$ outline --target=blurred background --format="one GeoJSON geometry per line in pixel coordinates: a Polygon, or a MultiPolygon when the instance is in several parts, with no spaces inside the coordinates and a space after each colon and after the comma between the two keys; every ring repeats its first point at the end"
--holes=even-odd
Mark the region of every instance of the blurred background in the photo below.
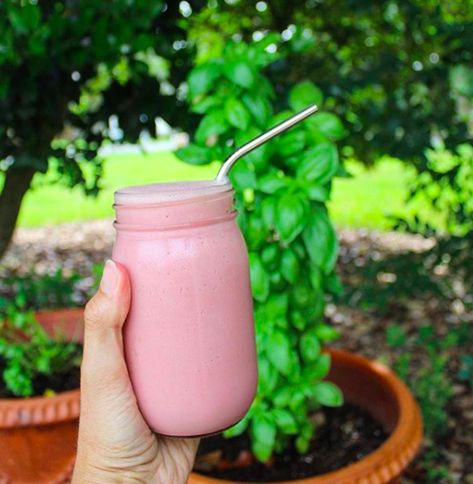
{"type": "MultiPolygon", "coordinates": [[[[225,67],[239,80],[264,72],[261,95],[276,113],[286,109],[292,86],[303,85],[298,94],[301,106],[319,98],[326,113],[323,129],[337,142],[340,164],[326,203],[341,245],[336,269],[344,288],[328,299],[324,317],[340,333],[336,345],[380,360],[394,367],[416,395],[424,413],[426,428],[425,448],[409,472],[410,482],[473,482],[473,327],[473,256],[473,5],[471,1],[392,0],[379,2],[343,0],[250,1],[245,0],[171,1],[3,0],[0,9],[0,309],[15,305],[34,309],[82,305],[91,294],[113,243],[113,192],[123,186],[159,182],[213,177],[232,143],[205,154],[190,141],[202,137],[201,119],[215,100],[199,103],[198,94],[217,89],[219,81],[210,66],[236,54],[242,59],[225,67]]],[[[249,124],[246,110],[253,116],[266,107],[255,102],[229,123],[249,124]]],[[[218,136],[217,128],[209,127],[209,134],[218,136]]]]}

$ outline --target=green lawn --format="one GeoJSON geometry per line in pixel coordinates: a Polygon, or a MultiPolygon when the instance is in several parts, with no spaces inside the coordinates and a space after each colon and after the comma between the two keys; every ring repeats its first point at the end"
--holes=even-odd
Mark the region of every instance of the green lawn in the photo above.
{"type": "MultiPolygon", "coordinates": [[[[218,164],[200,167],[188,165],[177,160],[172,153],[162,152],[151,154],[123,154],[110,156],[106,161],[102,183],[103,188],[98,198],[85,197],[79,188],[70,189],[57,185],[50,185],[46,183],[48,176],[37,175],[34,182],[34,188],[26,195],[19,218],[19,226],[34,226],[108,217],[112,216],[113,191],[123,186],[148,183],[191,179],[195,180],[212,178],[218,170],[218,164]]],[[[383,160],[372,170],[367,170],[360,164],[351,161],[347,168],[355,177],[335,180],[332,200],[329,206],[334,221],[339,226],[362,227],[384,229],[388,227],[387,214],[394,212],[399,213],[403,211],[403,203],[408,175],[403,165],[395,160],[383,160]]]]}
{"type": "Polygon", "coordinates": [[[331,216],[337,226],[356,227],[362,227],[374,229],[388,229],[390,225],[389,215],[404,215],[408,213],[405,202],[408,191],[408,186],[413,171],[400,161],[395,159],[385,158],[378,162],[374,168],[368,169],[358,162],[352,161],[347,164],[347,170],[354,176],[350,178],[335,178],[332,197],[329,207],[331,216]]]}
{"type": "Polygon", "coordinates": [[[60,185],[45,184],[49,175],[36,175],[33,189],[29,191],[25,197],[19,217],[19,226],[37,226],[83,220],[98,219],[113,216],[113,195],[114,191],[125,186],[167,181],[204,179],[214,177],[218,170],[218,163],[201,167],[188,165],[176,159],[172,153],[166,152],[149,154],[126,154],[114,155],[107,159],[104,166],[104,175],[101,182],[102,190],[97,198],[85,196],[79,186],[72,190],[60,185]]]}

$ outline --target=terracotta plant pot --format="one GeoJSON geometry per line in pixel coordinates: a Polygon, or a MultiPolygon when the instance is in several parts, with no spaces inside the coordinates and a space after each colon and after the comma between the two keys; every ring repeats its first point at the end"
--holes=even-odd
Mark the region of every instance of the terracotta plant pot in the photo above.
{"type": "MultiPolygon", "coordinates": [[[[0,483],[21,483],[48,484],[65,482],[71,473],[75,457],[79,411],[79,389],[48,397],[42,397],[10,399],[0,399],[0,483]]],[[[54,334],[55,328],[59,330],[68,340],[82,342],[83,309],[64,309],[36,313],[37,319],[50,334],[54,334]]]]}
{"type": "MultiPolygon", "coordinates": [[[[332,357],[332,368],[328,379],[340,386],[344,394],[346,400],[366,410],[383,425],[389,436],[382,446],[356,463],[323,475],[288,482],[319,484],[379,484],[396,482],[418,451],[422,438],[422,418],[418,406],[408,388],[393,372],[381,364],[347,352],[338,350],[329,350],[332,357]]],[[[190,477],[189,484],[206,484],[232,482],[224,480],[207,477],[194,473],[190,477]]]]}

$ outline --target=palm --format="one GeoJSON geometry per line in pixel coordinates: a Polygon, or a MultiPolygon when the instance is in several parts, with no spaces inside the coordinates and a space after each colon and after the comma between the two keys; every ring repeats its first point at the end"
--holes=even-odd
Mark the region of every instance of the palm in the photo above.
{"type": "Polygon", "coordinates": [[[156,435],[150,430],[139,411],[123,357],[119,366],[114,361],[115,373],[111,380],[103,381],[103,392],[98,393],[105,396],[102,402],[93,397],[92,405],[88,405],[87,399],[83,399],[83,415],[87,415],[88,419],[93,420],[94,424],[91,429],[94,435],[84,436],[87,440],[93,439],[94,445],[98,450],[96,457],[102,468],[109,461],[110,467],[116,470],[121,477],[127,476],[131,479],[136,479],[141,482],[184,483],[191,469],[199,439],[166,438],[156,435]]]}
{"type": "Polygon", "coordinates": [[[84,349],[81,386],[82,392],[78,452],[73,482],[145,482],[177,484],[184,484],[191,469],[199,439],[168,438],[155,435],[148,426],[140,413],[125,362],[121,329],[129,308],[130,290],[127,274],[122,267],[116,266],[117,278],[116,289],[112,298],[101,290],[87,305],[85,315],[84,349]]]}

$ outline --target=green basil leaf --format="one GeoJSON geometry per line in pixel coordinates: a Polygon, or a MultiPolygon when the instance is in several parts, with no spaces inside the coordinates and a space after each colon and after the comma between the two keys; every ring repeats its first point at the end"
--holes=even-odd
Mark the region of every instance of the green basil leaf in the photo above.
{"type": "Polygon", "coordinates": [[[273,398],[273,402],[276,407],[286,407],[289,403],[291,399],[292,393],[291,388],[287,386],[285,386],[277,389],[274,393],[273,398]]]}
{"type": "Polygon", "coordinates": [[[297,311],[293,311],[291,314],[291,322],[293,326],[301,331],[305,329],[307,322],[306,318],[305,318],[301,312],[297,311]]]}
{"type": "Polygon", "coordinates": [[[295,239],[302,231],[306,225],[307,217],[307,202],[305,198],[296,194],[285,194],[280,199],[278,203],[276,214],[275,224],[281,238],[284,242],[289,243],[295,239]]]}
{"type": "Polygon", "coordinates": [[[317,360],[304,368],[304,377],[310,381],[315,382],[320,380],[328,375],[330,368],[331,359],[329,354],[325,353],[321,353],[317,360]]]}
{"type": "Polygon", "coordinates": [[[288,157],[295,154],[300,154],[303,150],[305,146],[306,142],[306,133],[302,130],[295,130],[281,136],[281,137],[278,141],[278,154],[285,157],[288,157]]]}
{"type": "Polygon", "coordinates": [[[338,117],[332,113],[322,112],[315,115],[311,121],[311,126],[315,127],[322,134],[330,139],[335,140],[343,138],[346,134],[345,128],[344,128],[342,123],[338,117]]]}
{"type": "Polygon", "coordinates": [[[271,273],[270,277],[271,287],[272,290],[277,291],[282,290],[285,286],[285,282],[280,272],[275,270],[274,269],[271,273]]]}
{"type": "Polygon", "coordinates": [[[306,189],[309,199],[315,201],[321,202],[325,202],[329,199],[330,193],[330,188],[326,185],[316,185],[310,184],[306,189]]]}
{"type": "Polygon", "coordinates": [[[269,277],[264,269],[261,261],[258,254],[252,251],[249,255],[250,269],[250,274],[253,297],[258,301],[264,301],[267,299],[269,292],[269,277]]]}
{"type": "Polygon", "coordinates": [[[321,90],[310,81],[303,81],[292,88],[289,94],[289,104],[294,111],[299,111],[307,107],[312,104],[320,105],[323,100],[323,96],[321,90]]]}
{"type": "Polygon", "coordinates": [[[259,179],[258,183],[258,187],[263,193],[270,194],[274,194],[279,192],[287,188],[287,180],[286,180],[278,174],[274,172],[270,172],[264,176],[259,179]]]}
{"type": "Polygon", "coordinates": [[[338,243],[335,231],[331,224],[325,209],[321,207],[314,207],[313,212],[307,225],[303,232],[303,239],[310,258],[313,263],[322,269],[326,275],[333,271],[335,265],[338,252],[338,243]]]}
{"type": "Polygon", "coordinates": [[[275,218],[278,200],[273,197],[267,197],[261,202],[261,207],[262,217],[264,222],[267,227],[273,227],[275,223],[275,218]]]}
{"type": "Polygon", "coordinates": [[[314,434],[314,425],[310,421],[306,421],[300,429],[299,434],[296,440],[296,446],[297,450],[301,453],[305,453],[307,452],[312,438],[314,434]]]}
{"type": "Polygon", "coordinates": [[[304,393],[301,389],[298,389],[293,392],[289,406],[292,412],[297,413],[301,408],[304,404],[306,400],[304,393]]]}
{"type": "Polygon", "coordinates": [[[250,420],[250,413],[247,413],[243,419],[239,422],[230,428],[224,431],[223,435],[227,438],[235,437],[241,435],[248,427],[250,420]]]}
{"type": "Polygon", "coordinates": [[[228,98],[225,104],[225,116],[229,123],[233,126],[241,130],[247,130],[250,118],[250,117],[248,112],[242,103],[242,102],[237,99],[233,98],[228,98]]]}
{"type": "Polygon", "coordinates": [[[298,279],[300,271],[300,265],[299,260],[292,250],[288,249],[283,252],[281,260],[281,273],[286,280],[290,283],[295,284],[298,279]]]}
{"type": "Polygon", "coordinates": [[[276,428],[276,423],[266,414],[261,413],[254,416],[251,424],[252,442],[252,451],[260,461],[267,461],[273,452],[276,436],[277,429],[276,428]]]}
{"type": "Polygon", "coordinates": [[[256,250],[260,248],[264,244],[266,237],[266,231],[262,219],[253,214],[249,218],[246,234],[246,238],[248,245],[249,250],[256,250]]]}
{"type": "Polygon", "coordinates": [[[285,318],[288,306],[288,293],[277,293],[275,294],[271,294],[266,303],[265,304],[267,317],[273,321],[281,317],[285,318]]]}
{"type": "Polygon", "coordinates": [[[328,342],[333,341],[339,338],[340,334],[338,330],[326,324],[321,323],[317,325],[314,329],[314,331],[318,338],[323,342],[328,342]]]}
{"type": "Polygon", "coordinates": [[[255,76],[252,68],[247,62],[241,61],[234,61],[225,65],[224,73],[231,81],[240,86],[245,88],[249,88],[253,86],[255,80],[255,76]]]}
{"type": "Polygon", "coordinates": [[[261,257],[264,264],[266,266],[270,269],[274,269],[279,259],[279,249],[277,244],[270,244],[265,247],[262,252],[261,257]]]}
{"type": "Polygon", "coordinates": [[[247,163],[244,163],[244,160],[241,160],[241,162],[236,164],[229,173],[229,177],[232,182],[233,186],[238,189],[256,188],[257,184],[256,176],[253,170],[249,167],[247,163]]]}
{"type": "Polygon", "coordinates": [[[302,283],[295,286],[292,292],[293,302],[297,308],[303,309],[308,307],[309,305],[313,304],[313,292],[310,287],[302,283]]]}
{"type": "Polygon", "coordinates": [[[297,170],[297,175],[298,177],[318,185],[322,185],[328,182],[334,176],[338,169],[339,163],[338,153],[336,147],[330,143],[322,143],[317,146],[307,151],[297,170]]]}
{"type": "Polygon", "coordinates": [[[258,360],[258,375],[259,393],[266,395],[271,395],[277,384],[278,380],[278,373],[275,367],[274,368],[266,358],[260,357],[258,360]]]}
{"type": "Polygon", "coordinates": [[[310,439],[307,438],[302,436],[298,436],[296,439],[295,445],[298,452],[303,455],[307,453],[309,449],[310,445],[310,439]]]}
{"type": "Polygon", "coordinates": [[[178,158],[187,163],[195,165],[200,165],[209,163],[213,160],[209,157],[210,151],[208,148],[201,147],[196,145],[190,145],[178,149],[175,153],[178,158]]]}
{"type": "Polygon", "coordinates": [[[269,115],[270,117],[270,111],[271,109],[268,102],[263,98],[259,96],[252,94],[247,93],[243,95],[242,100],[244,104],[247,108],[255,120],[258,125],[263,128],[267,126],[269,115]]]}
{"type": "Polygon", "coordinates": [[[312,287],[317,291],[319,291],[322,289],[323,279],[323,275],[319,267],[315,267],[314,266],[310,267],[310,274],[309,276],[312,287]]]}
{"type": "Polygon", "coordinates": [[[199,114],[205,114],[207,111],[216,106],[219,105],[219,99],[215,97],[211,96],[208,96],[204,98],[193,104],[191,108],[191,111],[199,114]]]}
{"type": "Polygon", "coordinates": [[[292,435],[297,434],[298,430],[297,422],[292,414],[288,410],[280,408],[274,408],[271,412],[274,418],[276,424],[278,428],[280,428],[282,432],[288,435],[292,435]]]}
{"type": "Polygon", "coordinates": [[[324,286],[327,291],[332,294],[338,297],[342,296],[343,292],[343,285],[339,276],[334,272],[333,272],[326,277],[324,286]]]}
{"type": "Polygon", "coordinates": [[[340,407],[343,403],[343,396],[341,391],[337,386],[330,382],[320,382],[315,385],[314,390],[314,397],[320,404],[331,407],[340,407]]]}
{"type": "Polygon", "coordinates": [[[280,330],[275,330],[268,338],[266,343],[267,345],[266,350],[268,358],[275,367],[284,375],[288,375],[290,371],[290,366],[291,360],[290,358],[291,348],[288,336],[280,330]]]}
{"type": "Polygon", "coordinates": [[[210,62],[198,66],[193,69],[190,74],[188,80],[189,93],[191,98],[201,95],[211,90],[214,85],[216,80],[220,75],[221,71],[220,66],[216,63],[210,62]]]}
{"type": "Polygon", "coordinates": [[[301,354],[305,361],[309,363],[315,361],[319,356],[321,352],[321,348],[320,343],[316,335],[313,331],[305,333],[301,338],[300,343],[300,348],[301,354]]]}
{"type": "Polygon", "coordinates": [[[222,111],[213,111],[208,114],[202,118],[196,131],[195,136],[196,141],[200,144],[205,144],[208,138],[213,135],[217,136],[225,132],[228,126],[227,125],[224,117],[222,111]]]}
{"type": "Polygon", "coordinates": [[[295,114],[291,111],[289,110],[285,110],[276,114],[272,117],[270,125],[273,126],[278,124],[284,121],[288,118],[295,114]]]}

